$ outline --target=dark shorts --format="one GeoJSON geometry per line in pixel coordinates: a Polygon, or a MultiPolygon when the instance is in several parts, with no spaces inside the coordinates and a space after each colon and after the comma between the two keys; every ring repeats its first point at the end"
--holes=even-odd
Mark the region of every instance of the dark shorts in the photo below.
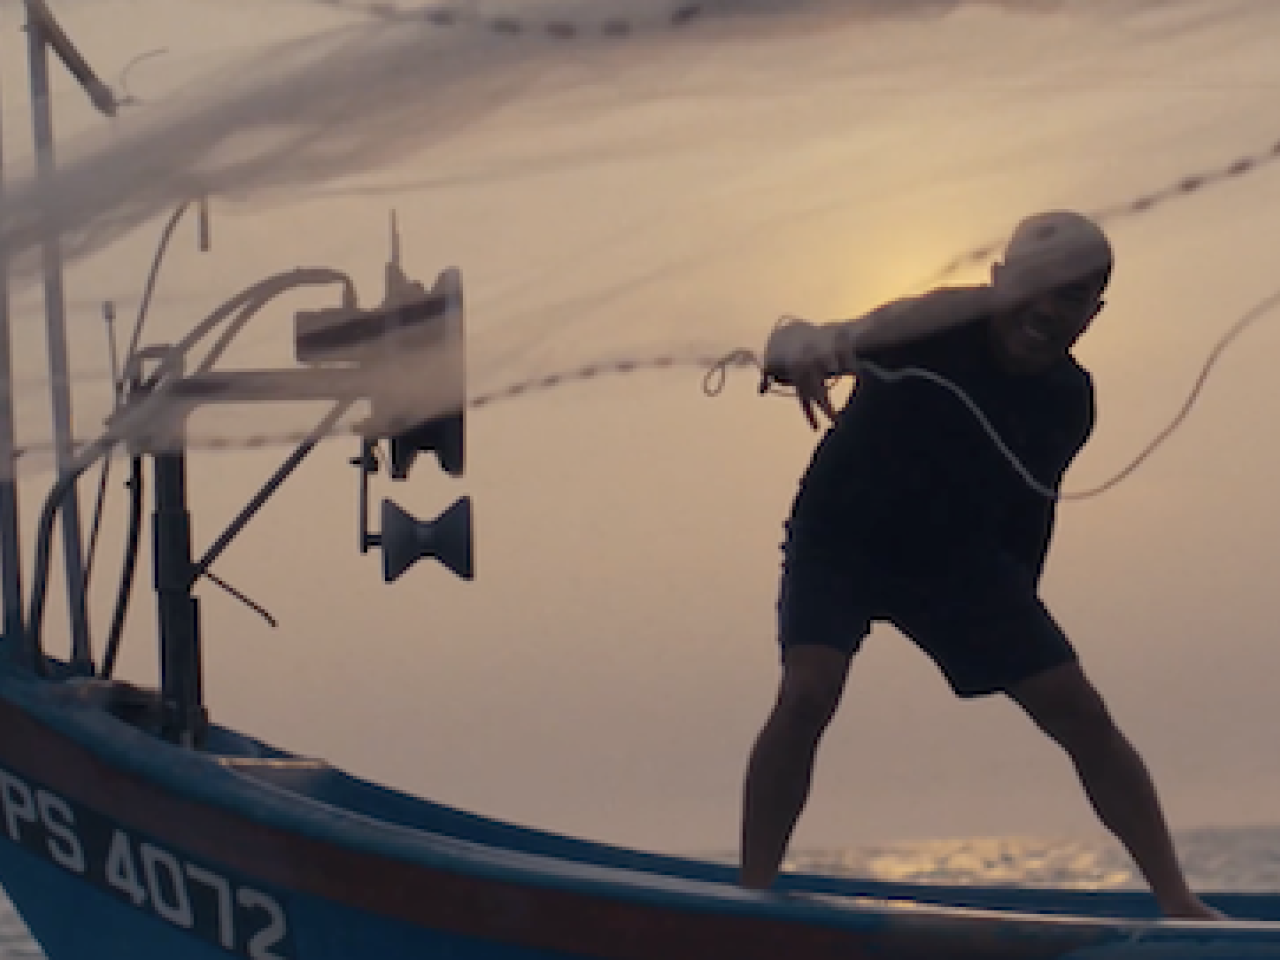
{"type": "Polygon", "coordinates": [[[779,638],[783,648],[818,643],[853,655],[877,620],[892,623],[936,663],[957,695],[967,698],[1005,691],[1036,674],[1077,659],[1072,645],[1037,595],[1033,576],[1010,556],[996,548],[968,551],[921,572],[894,571],[865,558],[798,550],[793,542],[784,546],[785,558],[778,606],[779,638]]]}

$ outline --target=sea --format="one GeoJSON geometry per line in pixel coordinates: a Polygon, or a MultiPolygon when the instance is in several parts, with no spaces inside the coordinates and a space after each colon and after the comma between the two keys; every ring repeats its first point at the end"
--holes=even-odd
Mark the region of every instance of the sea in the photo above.
{"type": "MultiPolygon", "coordinates": [[[[981,837],[900,842],[851,848],[795,851],[786,864],[786,869],[889,880],[951,884],[984,884],[1109,889],[1139,888],[1141,882],[1123,852],[1107,838],[981,837]]],[[[1179,852],[1193,886],[1200,891],[1280,891],[1280,825],[1200,829],[1176,834],[1179,852]]],[[[37,960],[44,956],[11,904],[0,900],[0,959],[5,960],[37,960]]],[[[724,853],[713,853],[708,859],[730,859],[724,853]]]]}

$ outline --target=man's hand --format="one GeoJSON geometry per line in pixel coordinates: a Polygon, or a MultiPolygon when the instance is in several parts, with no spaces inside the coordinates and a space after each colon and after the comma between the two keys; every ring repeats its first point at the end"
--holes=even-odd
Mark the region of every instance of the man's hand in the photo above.
{"type": "Polygon", "coordinates": [[[812,429],[817,430],[821,428],[817,412],[823,413],[833,424],[837,418],[837,413],[830,399],[827,376],[824,370],[815,367],[803,372],[794,384],[797,398],[804,414],[812,429]]]}
{"type": "Polygon", "coordinates": [[[766,346],[763,367],[766,379],[794,387],[804,415],[813,429],[820,429],[819,411],[834,422],[837,415],[829,396],[828,379],[843,372],[842,339],[831,335],[831,331],[805,321],[792,319],[774,329],[766,346]]]}

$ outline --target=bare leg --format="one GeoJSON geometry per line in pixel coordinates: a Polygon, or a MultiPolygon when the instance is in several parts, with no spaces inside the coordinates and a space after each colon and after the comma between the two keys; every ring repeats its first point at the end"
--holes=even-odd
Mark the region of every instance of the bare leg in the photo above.
{"type": "Polygon", "coordinates": [[[1179,863],[1154,784],[1141,757],[1112,720],[1102,700],[1077,663],[1052,669],[1021,684],[1009,693],[1050,737],[1060,744],[1070,756],[1087,795],[1101,822],[1117,837],[1135,861],[1166,916],[1201,919],[1223,919],[1221,914],[1201,901],[1189,887],[1179,863]]]}
{"type": "Polygon", "coordinates": [[[744,794],[740,883],[747,888],[766,889],[776,879],[792,833],[808,797],[818,742],[838,706],[851,658],[833,649],[819,646],[799,646],[788,650],[778,700],[755,743],[748,766],[744,794]]]}

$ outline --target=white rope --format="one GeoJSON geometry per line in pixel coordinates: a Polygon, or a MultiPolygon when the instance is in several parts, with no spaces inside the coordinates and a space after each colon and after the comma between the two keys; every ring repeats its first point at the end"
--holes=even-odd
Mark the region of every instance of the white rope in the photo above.
{"type": "MultiPolygon", "coordinates": [[[[1213,369],[1229,345],[1250,326],[1280,306],[1280,290],[1276,290],[1250,308],[1221,336],[1210,351],[1183,405],[1167,425],[1123,468],[1103,483],[1081,491],[1059,492],[1037,479],[1011,449],[979,406],[964,390],[948,379],[932,371],[917,367],[889,370],[871,361],[863,360],[855,362],[855,376],[863,371],[884,381],[892,383],[908,379],[921,379],[943,388],[961,402],[977,421],[995,447],[1030,488],[1047,499],[1062,501],[1078,501],[1096,497],[1108,491],[1130,476],[1183,424],[1198,400],[1213,369]]],[[[756,356],[745,351],[737,351],[728,356],[740,364],[746,355],[758,368],[761,364],[756,356]]]]}

